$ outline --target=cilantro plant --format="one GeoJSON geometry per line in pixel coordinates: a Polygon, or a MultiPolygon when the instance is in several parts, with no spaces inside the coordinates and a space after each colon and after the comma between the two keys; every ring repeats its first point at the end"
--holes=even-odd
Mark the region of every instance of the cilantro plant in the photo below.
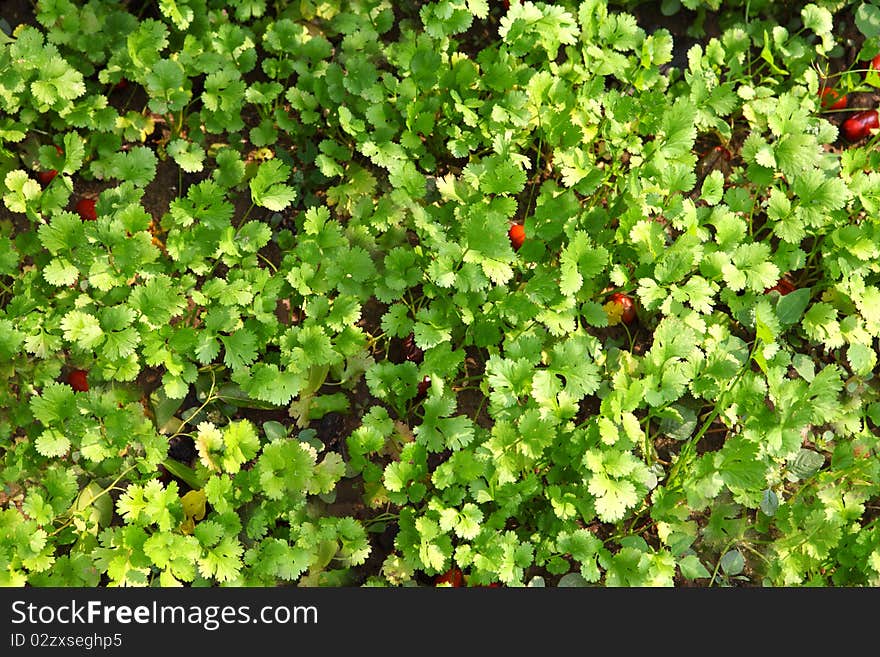
{"type": "Polygon", "coordinates": [[[32,14],[0,41],[0,584],[45,586],[383,586],[442,585],[764,586],[880,585],[877,342],[880,331],[880,269],[876,135],[841,138],[846,113],[875,109],[880,81],[880,9],[873,3],[661,2],[662,26],[640,22],[641,2],[533,2],[340,0],[318,3],[195,0],[134,3],[37,0],[32,14]],[[850,99],[841,110],[822,103],[829,85],[850,99]]]}

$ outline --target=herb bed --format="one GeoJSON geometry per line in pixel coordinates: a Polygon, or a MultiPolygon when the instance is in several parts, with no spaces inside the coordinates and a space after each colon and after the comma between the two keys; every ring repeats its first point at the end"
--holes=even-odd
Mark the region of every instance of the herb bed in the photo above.
{"type": "Polygon", "coordinates": [[[108,0],[12,0],[0,13],[0,143],[0,582],[5,586],[877,586],[880,582],[877,338],[880,333],[880,183],[876,120],[880,82],[880,6],[843,0],[800,3],[683,0],[658,3],[333,0],[321,4],[264,0],[127,2],[108,0]]]}

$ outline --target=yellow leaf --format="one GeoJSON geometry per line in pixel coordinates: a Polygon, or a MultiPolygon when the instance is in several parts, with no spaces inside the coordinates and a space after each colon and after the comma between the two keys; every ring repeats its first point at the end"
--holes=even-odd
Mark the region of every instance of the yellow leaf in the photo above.
{"type": "Polygon", "coordinates": [[[206,513],[206,496],[203,490],[191,490],[182,497],[181,501],[186,519],[180,525],[180,531],[185,534],[192,534],[195,526],[195,522],[204,518],[206,513]]]}
{"type": "Polygon", "coordinates": [[[624,309],[622,305],[613,301],[609,301],[604,304],[603,308],[608,318],[608,326],[614,326],[621,323],[622,314],[624,309]]]}

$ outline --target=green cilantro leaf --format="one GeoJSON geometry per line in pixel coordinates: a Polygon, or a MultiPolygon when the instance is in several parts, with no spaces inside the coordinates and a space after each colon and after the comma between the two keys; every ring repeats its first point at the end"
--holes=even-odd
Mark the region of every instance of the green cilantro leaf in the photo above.
{"type": "Polygon", "coordinates": [[[290,205],[296,198],[296,191],[290,186],[283,184],[289,177],[292,169],[278,159],[272,159],[260,164],[256,174],[249,183],[252,197],[255,204],[274,211],[281,211],[290,205]]]}
{"type": "Polygon", "coordinates": [[[71,310],[62,318],[61,325],[65,339],[86,350],[96,348],[104,339],[104,333],[97,318],[85,312],[77,310],[71,310]]]}
{"type": "Polygon", "coordinates": [[[108,169],[108,175],[126,181],[130,182],[139,187],[146,187],[155,177],[158,160],[152,150],[146,147],[138,146],[127,152],[117,153],[110,158],[108,169]]]}
{"type": "Polygon", "coordinates": [[[181,139],[175,139],[170,142],[167,147],[167,152],[177,163],[183,170],[189,173],[200,172],[203,168],[204,160],[206,155],[204,149],[199,145],[189,141],[181,139]]]}
{"type": "Polygon", "coordinates": [[[257,356],[257,343],[256,338],[253,333],[246,329],[240,329],[228,336],[219,336],[225,347],[224,360],[225,364],[234,370],[242,368],[252,363],[257,356]]]}

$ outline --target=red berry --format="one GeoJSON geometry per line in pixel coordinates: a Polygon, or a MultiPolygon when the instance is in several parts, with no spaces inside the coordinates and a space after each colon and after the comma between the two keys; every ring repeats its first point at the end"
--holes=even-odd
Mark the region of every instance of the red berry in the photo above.
{"type": "Polygon", "coordinates": [[[823,87],[820,91],[821,104],[823,109],[836,110],[846,109],[847,105],[847,97],[845,94],[841,95],[838,91],[830,87],[823,87]]]}
{"type": "Polygon", "coordinates": [[[458,568],[453,566],[445,573],[436,577],[434,581],[435,586],[442,584],[447,584],[452,587],[462,587],[464,584],[464,577],[462,571],[458,568]]]}
{"type": "Polygon", "coordinates": [[[513,249],[517,252],[525,240],[525,230],[523,224],[513,224],[508,231],[509,238],[513,249]]]}
{"type": "Polygon", "coordinates": [[[69,384],[75,391],[82,392],[86,392],[89,390],[89,386],[87,378],[87,371],[79,369],[73,369],[68,375],[67,380],[69,384]]]}
{"type": "Polygon", "coordinates": [[[119,90],[125,89],[128,85],[128,81],[124,78],[122,78],[114,85],[114,89],[119,90]]]}
{"type": "Polygon", "coordinates": [[[880,53],[873,58],[872,59],[870,64],[870,68],[875,70],[880,71],[880,53]]]}
{"type": "Polygon", "coordinates": [[[858,112],[849,117],[842,125],[842,131],[845,138],[851,142],[857,141],[869,135],[871,130],[880,128],[880,121],[878,121],[878,111],[873,109],[858,112]]]}
{"type": "Polygon", "coordinates": [[[781,295],[786,295],[792,292],[796,289],[794,285],[788,279],[783,277],[778,282],[775,286],[769,288],[764,291],[765,294],[769,293],[775,290],[781,295]]]}
{"type": "Polygon", "coordinates": [[[52,169],[47,171],[39,171],[36,173],[36,177],[43,186],[48,185],[54,178],[57,174],[57,170],[52,169]]]}
{"type": "Polygon", "coordinates": [[[77,202],[75,208],[77,212],[83,220],[88,220],[93,221],[97,219],[96,208],[95,209],[96,203],[95,199],[84,198],[77,202]]]}
{"type": "Polygon", "coordinates": [[[631,324],[636,318],[636,311],[633,299],[628,295],[620,293],[613,293],[608,300],[622,307],[621,320],[624,324],[631,324]]]}

